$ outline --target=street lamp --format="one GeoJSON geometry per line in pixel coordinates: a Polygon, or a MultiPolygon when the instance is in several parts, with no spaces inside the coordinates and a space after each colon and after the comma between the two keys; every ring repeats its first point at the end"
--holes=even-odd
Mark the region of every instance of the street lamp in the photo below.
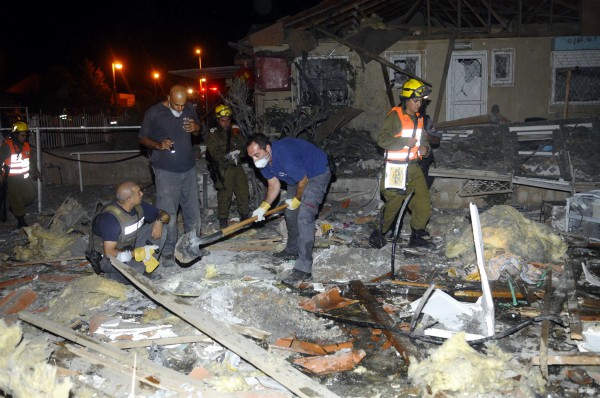
{"type": "MultiPolygon", "coordinates": [[[[200,48],[196,48],[195,51],[195,52],[198,56],[199,68],[201,71],[202,67],[201,50],[200,48]]],[[[200,88],[200,92],[202,92],[202,79],[199,79],[200,88]]]]}
{"type": "Polygon", "coordinates": [[[153,72],[154,84],[155,92],[154,94],[156,98],[157,96],[157,83],[160,76],[158,72],[153,72]]]}
{"type": "Polygon", "coordinates": [[[113,100],[114,102],[113,104],[116,108],[117,104],[117,99],[116,82],[115,69],[122,69],[123,65],[121,63],[117,62],[113,62],[112,65],[113,86],[113,100]]]}

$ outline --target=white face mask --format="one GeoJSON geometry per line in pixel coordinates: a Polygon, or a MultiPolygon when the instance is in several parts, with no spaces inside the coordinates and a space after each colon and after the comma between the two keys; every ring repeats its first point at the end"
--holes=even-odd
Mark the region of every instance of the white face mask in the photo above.
{"type": "Polygon", "coordinates": [[[254,163],[257,168],[262,168],[266,167],[269,161],[269,154],[266,154],[268,155],[254,162],[254,163]]]}
{"type": "Polygon", "coordinates": [[[184,112],[177,111],[171,108],[170,109],[172,114],[177,118],[179,118],[182,114],[184,112]]]}

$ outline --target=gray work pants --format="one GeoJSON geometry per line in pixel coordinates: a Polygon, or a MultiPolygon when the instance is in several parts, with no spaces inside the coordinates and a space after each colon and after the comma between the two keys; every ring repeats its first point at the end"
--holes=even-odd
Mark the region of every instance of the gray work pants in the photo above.
{"type": "Polygon", "coordinates": [[[195,229],[199,233],[201,218],[199,198],[199,191],[195,167],[187,171],[179,173],[167,171],[159,168],[154,168],[156,191],[156,207],[168,213],[170,217],[170,222],[166,225],[167,229],[167,239],[163,251],[163,256],[173,254],[178,237],[177,212],[180,206],[183,217],[184,227],[185,234],[195,229]]]}
{"type": "MultiPolygon", "coordinates": [[[[328,169],[326,172],[322,174],[309,179],[302,196],[300,205],[297,209],[293,210],[286,209],[284,213],[288,235],[287,245],[285,251],[289,253],[299,255],[295,263],[294,268],[304,272],[312,273],[313,258],[312,254],[315,238],[315,222],[318,214],[319,208],[322,203],[330,181],[331,175],[328,169]]],[[[296,195],[297,185],[292,186],[288,186],[288,198],[292,198],[296,195]]]]}

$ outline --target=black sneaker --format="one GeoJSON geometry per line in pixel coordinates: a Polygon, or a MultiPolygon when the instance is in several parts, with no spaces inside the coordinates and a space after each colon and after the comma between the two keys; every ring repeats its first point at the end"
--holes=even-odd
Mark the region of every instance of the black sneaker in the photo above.
{"type": "Polygon", "coordinates": [[[300,285],[303,281],[307,281],[312,280],[312,274],[310,273],[304,272],[294,268],[288,275],[281,279],[282,283],[291,287],[296,287],[300,285]]]}
{"type": "Polygon", "coordinates": [[[387,244],[387,240],[383,235],[383,233],[379,230],[374,230],[371,234],[369,238],[369,245],[374,248],[379,249],[383,247],[387,244]]]}
{"type": "Polygon", "coordinates": [[[275,253],[272,255],[273,257],[287,261],[289,261],[297,259],[298,256],[285,251],[284,249],[283,251],[275,253]]]}

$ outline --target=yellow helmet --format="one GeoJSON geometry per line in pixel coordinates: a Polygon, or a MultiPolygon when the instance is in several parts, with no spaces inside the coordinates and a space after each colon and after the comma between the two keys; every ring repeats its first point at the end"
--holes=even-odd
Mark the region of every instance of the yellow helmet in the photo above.
{"type": "Polygon", "coordinates": [[[431,92],[429,88],[420,81],[416,79],[409,79],[403,84],[401,92],[400,97],[409,99],[412,98],[426,98],[431,92]]]}
{"type": "Polygon", "coordinates": [[[12,132],[15,133],[24,132],[28,132],[29,130],[27,123],[22,121],[18,121],[14,123],[13,122],[12,132]]]}
{"type": "Polygon", "coordinates": [[[231,117],[232,115],[232,111],[230,107],[226,105],[222,104],[219,104],[215,109],[215,114],[217,118],[227,117],[231,117]]]}

